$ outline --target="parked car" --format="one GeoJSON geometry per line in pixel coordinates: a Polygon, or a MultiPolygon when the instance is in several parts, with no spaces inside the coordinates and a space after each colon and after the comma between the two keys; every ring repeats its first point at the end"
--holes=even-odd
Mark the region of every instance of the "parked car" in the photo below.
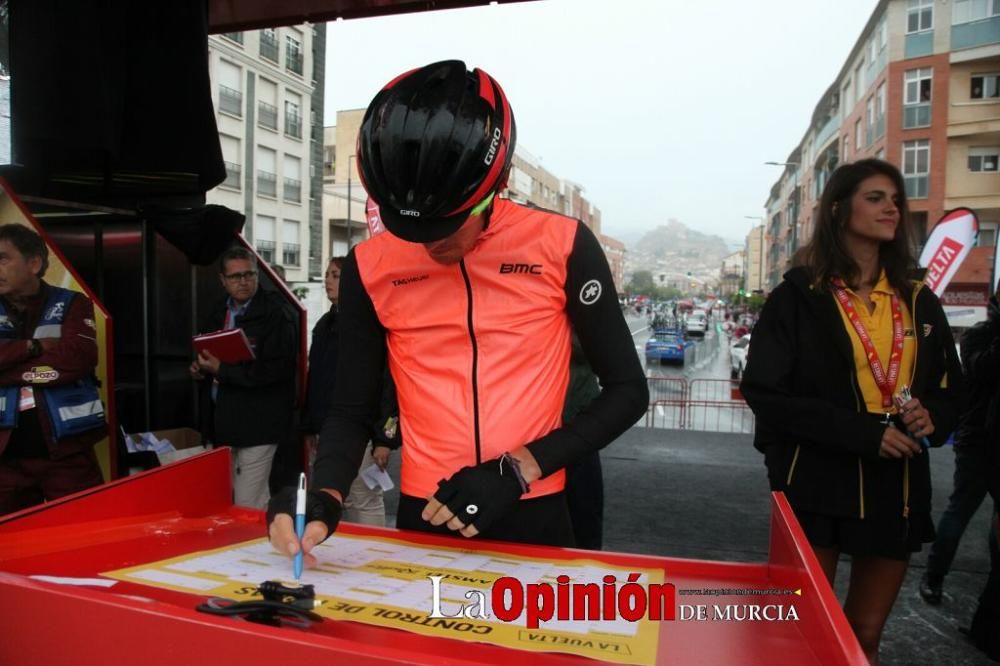
{"type": "Polygon", "coordinates": [[[687,317],[685,326],[688,335],[703,337],[707,329],[707,314],[702,310],[696,310],[687,317]]]}
{"type": "Polygon", "coordinates": [[[672,363],[683,364],[685,359],[685,350],[689,343],[678,332],[661,330],[656,332],[646,341],[645,352],[647,362],[656,361],[663,363],[672,363]]]}
{"type": "Polygon", "coordinates": [[[751,336],[747,334],[735,340],[730,345],[731,377],[734,380],[741,379],[746,366],[751,336]]]}

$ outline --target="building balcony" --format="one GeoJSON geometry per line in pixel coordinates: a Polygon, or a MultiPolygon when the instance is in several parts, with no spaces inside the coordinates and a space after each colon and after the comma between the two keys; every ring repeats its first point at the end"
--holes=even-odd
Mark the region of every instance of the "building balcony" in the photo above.
{"type": "Polygon", "coordinates": [[[275,63],[279,63],[279,46],[276,34],[270,34],[262,31],[260,34],[260,47],[259,51],[261,57],[275,63]]]}
{"type": "Polygon", "coordinates": [[[904,57],[906,59],[925,56],[933,54],[933,44],[934,30],[926,30],[921,32],[906,34],[904,40],[904,57]]]}
{"type": "Polygon", "coordinates": [[[219,87],[219,110],[242,118],[243,95],[241,91],[221,85],[219,87]]]}
{"type": "Polygon", "coordinates": [[[241,178],[242,174],[241,165],[226,161],[228,162],[224,162],[226,169],[226,178],[221,185],[235,189],[241,189],[241,178]]]}
{"type": "Polygon", "coordinates": [[[840,128],[842,119],[840,113],[835,113],[824,125],[817,134],[813,145],[818,149],[824,148],[829,140],[835,136],[840,128]]]}
{"type": "Polygon", "coordinates": [[[285,121],[285,135],[291,137],[301,139],[302,135],[302,120],[300,116],[296,114],[286,112],[285,121]]]}
{"type": "Polygon", "coordinates": [[[278,126],[277,120],[278,112],[276,107],[263,101],[258,101],[258,125],[265,128],[271,129],[276,131],[278,126]]]}
{"type": "Polygon", "coordinates": [[[277,196],[276,178],[275,174],[264,171],[258,170],[257,175],[257,194],[264,196],[275,197],[277,196]]]}
{"type": "Polygon", "coordinates": [[[282,264],[286,266],[298,267],[300,264],[300,258],[301,254],[300,249],[300,244],[296,243],[283,243],[282,248],[282,264]]]}
{"type": "Polygon", "coordinates": [[[929,101],[924,103],[903,106],[903,117],[902,128],[907,129],[930,126],[931,122],[931,105],[929,101]]]}
{"type": "Polygon", "coordinates": [[[264,240],[257,240],[254,244],[257,252],[264,261],[268,264],[273,264],[276,250],[276,246],[274,241],[264,240]]]}
{"type": "Polygon", "coordinates": [[[301,201],[301,181],[299,180],[288,178],[284,178],[283,196],[284,200],[289,202],[300,203],[301,201]]]}
{"type": "Polygon", "coordinates": [[[1000,16],[993,16],[987,18],[951,26],[951,47],[952,51],[972,48],[985,45],[1000,43],[1000,16]]]}
{"type": "Polygon", "coordinates": [[[222,36],[229,40],[242,45],[244,44],[244,36],[242,32],[232,32],[228,33],[223,33],[222,36]]]}

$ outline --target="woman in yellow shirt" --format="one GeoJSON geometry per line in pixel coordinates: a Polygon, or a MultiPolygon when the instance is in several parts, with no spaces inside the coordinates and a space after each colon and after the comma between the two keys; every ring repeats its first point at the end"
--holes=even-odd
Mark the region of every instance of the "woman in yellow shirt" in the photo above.
{"type": "Polygon", "coordinates": [[[910,554],[934,538],[930,510],[931,485],[927,446],[941,446],[958,421],[961,372],[947,320],[933,291],[907,279],[914,265],[904,183],[896,166],[870,158],[838,167],[823,191],[813,237],[796,257],[795,266],[770,296],[755,328],[742,390],[758,421],[754,447],[764,453],[771,487],[785,493],[832,586],[840,554],[851,555],[850,581],[844,612],[871,663],[877,663],[881,633],[904,578],[910,554]]]}

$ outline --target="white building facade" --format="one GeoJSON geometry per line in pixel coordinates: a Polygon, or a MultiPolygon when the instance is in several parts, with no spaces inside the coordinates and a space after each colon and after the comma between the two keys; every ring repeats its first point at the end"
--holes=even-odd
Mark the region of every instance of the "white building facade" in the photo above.
{"type": "Polygon", "coordinates": [[[309,279],[310,181],[314,172],[310,131],[314,105],[313,26],[303,25],[209,36],[209,66],[223,156],[227,170],[227,181],[208,193],[206,200],[244,213],[247,219],[243,234],[268,264],[284,266],[288,282],[305,281],[309,279]]]}

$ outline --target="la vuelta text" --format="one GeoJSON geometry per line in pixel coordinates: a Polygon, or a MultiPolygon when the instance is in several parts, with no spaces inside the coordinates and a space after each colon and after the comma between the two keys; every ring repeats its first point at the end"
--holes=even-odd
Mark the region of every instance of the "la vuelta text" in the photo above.
{"type": "Polygon", "coordinates": [[[599,620],[613,621],[619,618],[634,622],[646,617],[652,620],[675,620],[675,586],[669,583],[641,585],[638,581],[641,574],[632,573],[620,585],[615,575],[603,575],[602,583],[571,583],[567,575],[557,575],[555,585],[548,583],[530,583],[526,585],[514,577],[501,577],[492,584],[489,603],[485,590],[467,590],[464,595],[469,604],[459,604],[457,612],[446,614],[441,607],[441,581],[446,576],[436,575],[427,576],[432,584],[433,606],[430,618],[449,618],[490,619],[487,608],[491,610],[493,617],[505,622],[512,622],[525,613],[527,628],[537,629],[540,621],[599,620]]]}

